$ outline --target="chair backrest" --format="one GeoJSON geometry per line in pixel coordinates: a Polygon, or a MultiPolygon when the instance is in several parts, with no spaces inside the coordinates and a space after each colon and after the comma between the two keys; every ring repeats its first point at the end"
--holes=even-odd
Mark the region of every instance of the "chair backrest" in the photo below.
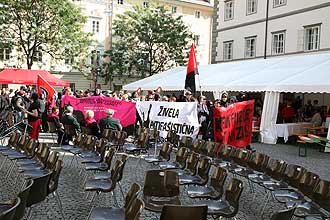
{"type": "Polygon", "coordinates": [[[179,145],[180,149],[182,147],[190,148],[191,149],[193,145],[193,138],[189,136],[182,136],[181,140],[180,140],[179,145]]]}
{"type": "Polygon", "coordinates": [[[143,195],[146,196],[167,197],[172,197],[177,196],[180,194],[179,185],[179,177],[177,172],[166,170],[167,171],[159,170],[148,170],[147,172],[146,170],[146,175],[143,190],[143,195]]]}
{"type": "Polygon", "coordinates": [[[200,206],[191,206],[171,205],[164,205],[161,213],[160,220],[206,220],[207,218],[207,212],[208,208],[206,205],[200,206]]]}
{"type": "Polygon", "coordinates": [[[186,165],[186,161],[188,156],[188,149],[185,147],[180,147],[177,153],[176,157],[176,161],[180,166],[181,169],[184,169],[186,165]]]}
{"type": "Polygon", "coordinates": [[[261,153],[255,152],[251,154],[250,159],[248,163],[248,165],[250,168],[259,172],[263,172],[265,171],[269,161],[269,156],[261,153]]]}
{"type": "Polygon", "coordinates": [[[30,192],[31,186],[32,188],[33,180],[31,179],[26,181],[25,187],[18,195],[21,201],[19,205],[16,210],[15,214],[13,218],[13,220],[17,220],[22,219],[25,213],[25,211],[27,200],[30,192]]]}
{"type": "Polygon", "coordinates": [[[125,210],[125,220],[138,220],[144,208],[144,202],[140,199],[135,199],[132,203],[132,204],[129,209],[125,210]]]}
{"type": "Polygon", "coordinates": [[[317,185],[314,190],[312,199],[315,202],[323,208],[329,212],[330,212],[330,181],[324,180],[321,179],[317,185]]]}
{"type": "Polygon", "coordinates": [[[25,147],[28,142],[31,138],[30,137],[25,135],[21,135],[19,139],[17,144],[18,150],[25,150],[25,147]]]}
{"type": "Polygon", "coordinates": [[[170,161],[170,156],[173,146],[172,144],[168,142],[164,142],[162,145],[162,148],[160,149],[159,156],[163,158],[163,159],[168,161],[169,159],[170,161]]]}
{"type": "Polygon", "coordinates": [[[19,139],[19,134],[16,132],[12,132],[9,137],[8,144],[10,146],[15,146],[13,145],[17,143],[17,141],[18,137],[19,139]]]}
{"type": "Polygon", "coordinates": [[[140,134],[137,141],[137,147],[142,148],[147,148],[148,140],[149,142],[149,137],[148,133],[143,132],[143,133],[140,134]]]}
{"type": "Polygon", "coordinates": [[[194,152],[192,153],[188,156],[187,161],[186,169],[192,173],[193,174],[195,174],[197,170],[196,169],[198,162],[199,158],[199,154],[198,154],[194,152]]]}
{"type": "Polygon", "coordinates": [[[57,190],[58,186],[59,179],[61,171],[63,167],[63,161],[61,160],[57,160],[56,164],[54,168],[49,182],[48,189],[48,194],[52,193],[57,190]]]}
{"type": "Polygon", "coordinates": [[[101,136],[101,137],[106,139],[109,140],[111,129],[103,129],[101,136]]]}
{"type": "Polygon", "coordinates": [[[120,135],[118,141],[118,145],[124,145],[125,143],[125,141],[127,137],[127,132],[123,131],[120,131],[119,133],[120,135]]]}
{"type": "Polygon", "coordinates": [[[204,184],[206,184],[208,180],[209,176],[209,171],[211,166],[211,162],[210,159],[206,158],[203,158],[199,163],[197,169],[197,175],[201,177],[204,181],[204,184]]]}
{"type": "Polygon", "coordinates": [[[113,157],[115,153],[115,149],[114,148],[110,148],[105,158],[104,162],[108,165],[108,169],[110,169],[113,157]]]}
{"type": "Polygon", "coordinates": [[[123,163],[119,171],[118,178],[117,177],[117,182],[120,182],[122,179],[125,166],[128,159],[129,158],[128,155],[123,154],[121,157],[121,159],[120,159],[122,162],[123,163]]]}
{"type": "Polygon", "coordinates": [[[220,198],[223,194],[223,190],[224,184],[228,174],[227,173],[226,169],[220,167],[216,167],[211,177],[210,184],[210,186],[214,188],[218,193],[218,198],[220,198]]]}
{"type": "Polygon", "coordinates": [[[112,185],[110,190],[108,191],[113,191],[111,190],[115,189],[117,183],[120,175],[120,170],[122,169],[123,163],[121,160],[117,160],[111,170],[111,177],[112,185]]]}
{"type": "Polygon", "coordinates": [[[106,150],[107,140],[105,138],[101,138],[101,139],[97,141],[96,146],[96,152],[100,155],[101,161],[103,161],[105,154],[106,150]]]}
{"type": "Polygon", "coordinates": [[[243,190],[243,185],[242,181],[235,178],[232,178],[225,192],[225,198],[232,207],[234,207],[234,213],[237,213],[238,211],[239,204],[239,200],[243,190]]]}
{"type": "Polygon", "coordinates": [[[111,129],[109,136],[109,141],[116,141],[117,133],[120,131],[112,130],[111,129]]]}
{"type": "Polygon", "coordinates": [[[32,185],[30,189],[30,192],[27,201],[27,207],[31,207],[33,205],[42,201],[47,197],[48,193],[48,186],[52,172],[50,172],[42,176],[35,178],[32,185]]]}
{"type": "Polygon", "coordinates": [[[25,152],[26,150],[27,155],[32,156],[34,156],[35,152],[35,150],[38,144],[36,140],[32,139],[29,139],[29,140],[25,147],[25,152]]]}
{"type": "Polygon", "coordinates": [[[125,209],[131,206],[133,201],[136,199],[141,190],[141,186],[139,184],[135,183],[133,183],[130,189],[127,194],[126,194],[124,207],[125,209]]]}
{"type": "Polygon", "coordinates": [[[54,151],[52,151],[49,156],[46,163],[46,168],[50,170],[53,170],[55,167],[59,157],[59,153],[54,151]]]}
{"type": "Polygon", "coordinates": [[[17,209],[20,204],[21,201],[20,198],[16,198],[12,206],[7,210],[6,210],[0,214],[0,220],[13,220],[13,218],[17,209]]]}
{"type": "Polygon", "coordinates": [[[231,157],[234,151],[234,148],[231,146],[227,145],[223,145],[220,149],[218,156],[222,159],[229,161],[231,160],[231,157]]]}
{"type": "Polygon", "coordinates": [[[249,160],[251,155],[250,151],[249,151],[245,149],[241,149],[237,151],[237,153],[233,159],[236,163],[242,166],[246,166],[249,160]]]}
{"type": "Polygon", "coordinates": [[[313,194],[313,191],[317,185],[320,180],[319,176],[316,174],[308,171],[303,174],[300,180],[298,188],[304,195],[310,198],[312,198],[313,194]]]}
{"type": "Polygon", "coordinates": [[[281,160],[271,159],[268,164],[266,172],[266,174],[270,175],[273,178],[277,180],[279,180],[283,179],[284,174],[287,164],[285,161],[281,160]]]}
{"type": "Polygon", "coordinates": [[[47,161],[48,156],[49,158],[50,153],[50,149],[47,144],[44,144],[44,147],[42,149],[42,153],[41,151],[40,157],[39,159],[42,164],[46,165],[47,161]]]}
{"type": "Polygon", "coordinates": [[[82,145],[85,143],[87,136],[86,134],[80,133],[75,136],[76,137],[74,141],[74,144],[78,147],[84,146],[82,145]]]}
{"type": "Polygon", "coordinates": [[[303,167],[297,165],[291,164],[289,164],[286,168],[285,172],[284,173],[284,180],[291,186],[298,188],[298,187],[300,180],[305,172],[306,172],[306,169],[303,167]]]}
{"type": "Polygon", "coordinates": [[[82,146],[84,150],[91,151],[92,151],[96,148],[95,147],[97,141],[97,137],[92,135],[87,135],[86,141],[85,142],[83,146],[82,146]]]}
{"type": "Polygon", "coordinates": [[[193,144],[193,151],[197,153],[201,153],[206,146],[205,147],[206,143],[205,140],[197,139],[196,138],[193,144]]]}
{"type": "Polygon", "coordinates": [[[216,142],[208,141],[207,144],[206,148],[207,152],[206,150],[206,155],[212,158],[216,157],[217,152],[219,144],[216,142]]]}
{"type": "Polygon", "coordinates": [[[48,129],[48,133],[56,133],[58,130],[55,124],[55,122],[51,122],[47,121],[48,129]]]}
{"type": "Polygon", "coordinates": [[[291,220],[295,211],[295,207],[292,208],[278,211],[272,215],[270,220],[291,220]]]}
{"type": "Polygon", "coordinates": [[[67,135],[76,137],[78,134],[78,133],[74,126],[72,125],[64,125],[64,130],[67,135]]]}

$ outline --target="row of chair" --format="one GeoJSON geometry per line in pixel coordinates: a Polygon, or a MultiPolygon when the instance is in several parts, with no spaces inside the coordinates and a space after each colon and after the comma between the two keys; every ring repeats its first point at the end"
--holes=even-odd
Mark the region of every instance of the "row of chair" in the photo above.
{"type": "MultiPolygon", "coordinates": [[[[12,220],[11,219],[17,220],[20,219],[24,216],[26,207],[30,208],[27,216],[28,220],[32,218],[32,213],[35,206],[45,200],[49,194],[54,194],[62,215],[63,219],[66,219],[64,217],[62,205],[59,197],[57,193],[58,184],[60,175],[63,165],[61,160],[58,160],[58,152],[50,152],[48,145],[38,143],[26,136],[18,133],[11,133],[8,144],[9,145],[0,147],[0,154],[5,157],[3,161],[9,160],[13,162],[8,170],[6,177],[9,179],[12,168],[14,164],[18,167],[18,171],[23,175],[25,181],[23,181],[23,189],[18,194],[14,203],[10,203],[0,204],[0,210],[6,209],[1,215],[0,219],[12,220]]],[[[16,176],[16,181],[20,177],[16,176]]]]}

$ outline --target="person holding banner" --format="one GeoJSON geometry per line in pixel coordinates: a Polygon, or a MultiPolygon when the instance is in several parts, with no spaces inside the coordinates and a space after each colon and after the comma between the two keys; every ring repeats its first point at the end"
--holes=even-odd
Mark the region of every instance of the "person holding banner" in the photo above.
{"type": "Polygon", "coordinates": [[[28,117],[28,123],[32,128],[31,134],[30,135],[32,139],[38,140],[39,135],[40,131],[41,121],[39,117],[39,109],[40,105],[38,101],[39,96],[38,95],[37,93],[33,93],[31,96],[32,102],[27,110],[24,108],[22,108],[22,111],[26,113],[28,117]]]}

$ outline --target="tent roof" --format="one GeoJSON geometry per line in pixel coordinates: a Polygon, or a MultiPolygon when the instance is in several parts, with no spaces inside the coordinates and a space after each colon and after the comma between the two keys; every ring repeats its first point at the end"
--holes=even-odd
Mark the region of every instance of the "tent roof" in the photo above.
{"type": "MultiPolygon", "coordinates": [[[[197,88],[199,88],[198,78],[200,78],[201,86],[203,91],[244,91],[249,92],[268,91],[287,92],[330,93],[330,53],[324,54],[303,55],[295,56],[288,56],[265,59],[257,59],[200,66],[199,71],[200,75],[196,77],[197,88]]],[[[125,90],[135,90],[139,87],[144,90],[153,90],[160,86],[165,90],[183,90],[186,72],[186,67],[177,67],[170,70],[124,86],[125,90]]]]}
{"type": "Polygon", "coordinates": [[[41,75],[50,85],[55,86],[68,86],[71,84],[70,83],[57,78],[51,74],[47,71],[43,70],[37,70],[19,69],[15,69],[7,68],[0,72],[0,83],[5,84],[23,84],[27,85],[32,84],[37,84],[37,81],[38,75],[41,75]]]}

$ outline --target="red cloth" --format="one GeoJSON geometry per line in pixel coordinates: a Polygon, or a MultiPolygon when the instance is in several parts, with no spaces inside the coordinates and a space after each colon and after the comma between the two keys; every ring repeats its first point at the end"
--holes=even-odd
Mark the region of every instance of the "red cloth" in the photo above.
{"type": "Polygon", "coordinates": [[[295,112],[293,107],[289,106],[285,106],[282,110],[282,115],[284,119],[293,119],[295,115],[295,112]]]}
{"type": "Polygon", "coordinates": [[[38,140],[39,135],[40,131],[41,120],[39,119],[35,120],[37,121],[29,121],[28,124],[32,126],[32,130],[30,135],[32,139],[37,140],[38,140]]]}

